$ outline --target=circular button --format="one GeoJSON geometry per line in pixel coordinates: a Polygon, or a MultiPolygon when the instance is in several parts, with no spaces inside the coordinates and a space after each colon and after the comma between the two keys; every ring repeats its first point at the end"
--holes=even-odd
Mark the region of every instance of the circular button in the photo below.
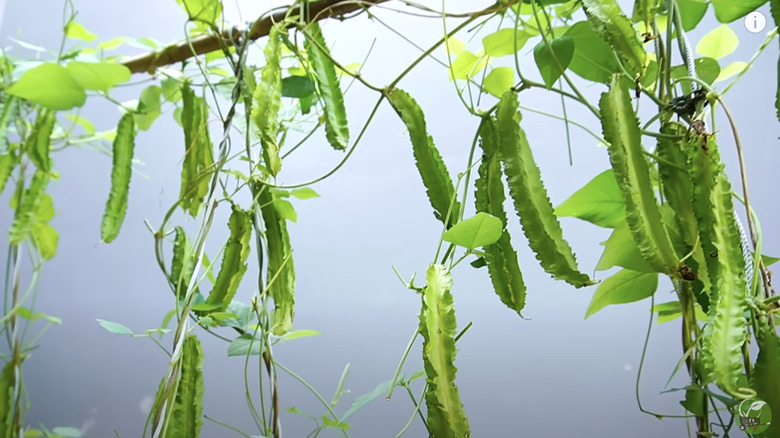
{"type": "Polygon", "coordinates": [[[752,33],[758,33],[764,30],[766,26],[767,21],[765,15],[760,12],[754,11],[745,16],[744,21],[745,26],[748,31],[752,33]]]}

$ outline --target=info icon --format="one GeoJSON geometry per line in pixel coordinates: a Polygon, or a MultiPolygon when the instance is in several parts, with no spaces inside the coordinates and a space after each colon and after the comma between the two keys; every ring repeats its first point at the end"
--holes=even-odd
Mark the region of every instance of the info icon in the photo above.
{"type": "Polygon", "coordinates": [[[751,398],[742,401],[738,407],[738,413],[739,417],[738,422],[740,429],[751,435],[760,433],[766,430],[771,423],[772,417],[770,406],[765,402],[756,398],[751,398]]]}
{"type": "Polygon", "coordinates": [[[758,33],[764,30],[766,26],[767,22],[765,15],[757,11],[755,11],[748,14],[744,17],[744,24],[747,30],[752,33],[758,33]]]}

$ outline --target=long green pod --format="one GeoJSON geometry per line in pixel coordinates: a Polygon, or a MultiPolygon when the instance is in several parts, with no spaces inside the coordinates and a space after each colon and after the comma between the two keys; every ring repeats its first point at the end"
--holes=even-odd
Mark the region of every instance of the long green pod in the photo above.
{"type": "Polygon", "coordinates": [[[423,338],[423,357],[427,386],[425,395],[428,426],[431,437],[440,438],[470,437],[470,433],[468,420],[465,414],[455,381],[457,369],[454,365],[456,355],[455,340],[457,326],[454,310],[454,301],[451,293],[452,281],[451,273],[442,265],[432,264],[426,271],[427,284],[422,292],[422,309],[420,315],[419,331],[423,338]]]}
{"type": "Polygon", "coordinates": [[[621,75],[615,74],[612,78],[609,91],[602,94],[599,102],[604,137],[608,143],[609,158],[623,195],[626,211],[626,219],[635,242],[647,264],[658,272],[665,273],[679,277],[679,259],[675,252],[669,236],[663,224],[659,208],[650,177],[649,166],[641,144],[641,134],[637,117],[633,109],[628,91],[621,82],[621,75]]]}
{"type": "Polygon", "coordinates": [[[250,252],[251,222],[249,213],[234,204],[228,222],[228,227],[231,232],[225,247],[219,273],[216,278],[213,288],[206,301],[209,304],[220,305],[215,311],[225,311],[234,297],[241,280],[247,269],[246,263],[250,252]]]}
{"type": "MultiPolygon", "coordinates": [[[[19,98],[15,96],[6,93],[3,98],[2,108],[0,111],[0,156],[7,154],[9,149],[8,134],[8,129],[11,124],[19,113],[19,98]]],[[[0,184],[0,193],[2,190],[0,184]]]]}
{"type": "MultiPolygon", "coordinates": [[[[756,339],[759,351],[750,381],[751,386],[756,392],[758,397],[769,405],[774,419],[780,418],[780,375],[777,371],[780,367],[780,337],[765,315],[757,319],[756,339]]],[[[780,436],[780,422],[774,420],[764,435],[768,437],[775,437],[780,436]]]]}
{"type": "Polygon", "coordinates": [[[50,157],[50,138],[56,121],[55,112],[48,110],[41,110],[38,116],[33,130],[27,139],[25,146],[28,155],[37,168],[43,171],[49,172],[51,168],[50,157]]]}
{"type": "Polygon", "coordinates": [[[37,210],[49,181],[48,173],[38,169],[34,174],[31,180],[30,185],[26,190],[22,190],[21,202],[17,205],[13,221],[9,230],[9,245],[16,245],[21,244],[30,234],[34,223],[37,210]]]}
{"type": "Polygon", "coordinates": [[[647,55],[640,39],[629,18],[623,14],[616,0],[582,0],[584,10],[592,27],[601,38],[607,42],[631,71],[638,76],[643,76],[646,66],[647,55]]]}
{"type": "Polygon", "coordinates": [[[278,24],[271,27],[267,44],[264,50],[266,63],[261,72],[261,78],[254,88],[253,105],[251,116],[259,132],[263,156],[266,166],[272,175],[276,176],[281,168],[281,160],[279,154],[279,146],[277,142],[278,126],[278,115],[281,105],[282,86],[281,71],[281,41],[278,24]]]}
{"type": "Polygon", "coordinates": [[[456,217],[458,217],[459,203],[455,202],[451,212],[450,208],[456,195],[452,179],[432,138],[428,133],[423,111],[414,99],[406,91],[395,89],[388,94],[389,101],[406,126],[412,143],[417,169],[421,176],[436,218],[446,224],[448,228],[453,225],[456,217]],[[445,222],[449,214],[449,222],[445,222]]]}
{"type": "Polygon", "coordinates": [[[209,171],[214,163],[213,154],[213,148],[208,129],[208,106],[204,98],[196,96],[189,84],[185,82],[182,87],[182,111],[181,118],[185,140],[185,155],[182,165],[180,196],[182,209],[189,212],[193,217],[197,216],[209,190],[209,180],[204,173],[209,171]]]}
{"type": "Polygon", "coordinates": [[[740,239],[734,215],[731,186],[724,172],[717,175],[716,185],[712,195],[715,219],[713,226],[713,235],[718,253],[717,260],[720,266],[719,275],[711,279],[717,301],[710,308],[708,321],[712,328],[706,332],[703,343],[705,347],[702,352],[704,366],[709,381],[714,381],[725,391],[735,397],[744,398],[756,395],[751,389],[738,387],[737,382],[742,377],[743,363],[742,349],[747,337],[747,322],[745,315],[749,310],[747,299],[747,284],[745,276],[745,260],[742,253],[740,239]]]}
{"type": "MultiPolygon", "coordinates": [[[[696,182],[693,186],[692,199],[693,210],[698,228],[698,238],[704,255],[708,278],[713,283],[721,274],[721,265],[718,259],[719,255],[714,234],[715,215],[716,211],[712,194],[716,191],[717,177],[723,170],[723,165],[720,160],[717,144],[713,136],[699,137],[694,135],[685,143],[685,151],[688,158],[688,171],[690,180],[696,182]]],[[[710,301],[714,303],[718,300],[716,283],[710,290],[710,301]]]]}
{"type": "Polygon", "coordinates": [[[688,155],[685,150],[688,143],[684,138],[689,131],[680,123],[676,122],[664,123],[661,129],[661,133],[667,136],[660,138],[657,144],[658,165],[659,175],[665,199],[674,212],[674,218],[686,247],[685,255],[692,251],[693,262],[685,263],[694,270],[695,281],[702,283],[694,287],[699,293],[703,290],[708,293],[711,288],[707,269],[706,260],[699,236],[698,220],[694,211],[693,202],[694,183],[688,170],[688,155]],[[683,138],[677,141],[671,137],[683,138]]]}
{"type": "Polygon", "coordinates": [[[174,401],[170,421],[165,429],[165,438],[198,437],[202,425],[204,385],[202,371],[203,352],[198,338],[191,334],[186,336],[182,350],[181,363],[181,370],[174,401]]]}
{"type": "Polygon", "coordinates": [[[132,170],[132,164],[135,142],[135,134],[134,119],[132,113],[127,113],[120,119],[113,145],[113,163],[111,175],[111,188],[105,209],[101,225],[101,237],[103,242],[109,243],[115,239],[118,235],[127,210],[129,188],[132,170]]]}
{"type": "Polygon", "coordinates": [[[318,90],[323,103],[324,108],[326,135],[327,139],[333,148],[337,150],[344,150],[348,146],[349,138],[347,119],[343,96],[335,67],[331,59],[328,47],[325,41],[318,23],[314,21],[308,25],[307,46],[307,53],[309,61],[314,71],[318,90]]]}
{"type": "Polygon", "coordinates": [[[267,279],[270,283],[268,287],[270,295],[274,301],[275,307],[272,318],[272,331],[274,335],[281,336],[292,330],[294,315],[294,303],[295,273],[290,240],[285,219],[280,215],[275,206],[273,194],[266,189],[260,191],[258,199],[264,224],[266,228],[266,246],[268,257],[267,279]]]}
{"type": "Polygon", "coordinates": [[[195,262],[195,256],[191,243],[182,227],[176,225],[173,252],[173,257],[171,265],[170,278],[177,299],[181,299],[185,297],[189,283],[194,272],[195,262]]]}
{"type": "Polygon", "coordinates": [[[569,244],[563,237],[563,232],[543,184],[540,171],[534,160],[530,146],[523,130],[515,119],[518,108],[517,96],[511,90],[502,95],[496,112],[500,155],[502,160],[511,198],[530,246],[544,270],[558,279],[566,281],[576,287],[583,287],[594,283],[587,275],[579,271],[575,257],[569,244]]]}
{"type": "Polygon", "coordinates": [[[16,155],[13,151],[9,150],[6,154],[0,154],[0,195],[3,191],[13,171],[18,160],[16,155]]]}
{"type": "Polygon", "coordinates": [[[475,205],[477,212],[486,212],[500,219],[504,225],[504,229],[500,238],[496,243],[484,247],[488,271],[495,291],[504,304],[522,316],[521,312],[525,305],[526,289],[517,258],[517,254],[512,246],[510,234],[506,228],[508,221],[504,206],[505,197],[495,120],[491,117],[483,120],[480,131],[480,144],[483,152],[477,180],[475,182],[475,205]]]}
{"type": "Polygon", "coordinates": [[[0,373],[0,438],[14,438],[18,432],[15,428],[14,413],[14,393],[16,385],[16,372],[15,368],[16,364],[12,361],[7,361],[0,373]]]}

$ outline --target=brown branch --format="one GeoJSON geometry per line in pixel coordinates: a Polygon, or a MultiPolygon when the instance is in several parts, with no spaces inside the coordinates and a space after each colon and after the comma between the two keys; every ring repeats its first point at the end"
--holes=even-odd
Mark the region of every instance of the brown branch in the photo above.
{"type": "MultiPolygon", "coordinates": [[[[219,34],[202,35],[193,39],[189,42],[185,41],[158,51],[148,53],[127,59],[121,63],[130,69],[131,73],[140,73],[144,72],[153,73],[157,68],[177,63],[195,56],[219,50],[223,44],[232,45],[240,39],[242,33],[240,27],[234,27],[219,34]]],[[[315,21],[333,17],[337,17],[381,3],[388,0],[321,0],[309,4],[309,16],[315,21]]],[[[289,8],[273,14],[260,17],[253,24],[248,37],[251,41],[267,36],[274,23],[283,21],[289,17],[297,15],[299,6],[292,6],[289,8]]],[[[296,24],[292,23],[287,27],[292,27],[296,24]]]]}

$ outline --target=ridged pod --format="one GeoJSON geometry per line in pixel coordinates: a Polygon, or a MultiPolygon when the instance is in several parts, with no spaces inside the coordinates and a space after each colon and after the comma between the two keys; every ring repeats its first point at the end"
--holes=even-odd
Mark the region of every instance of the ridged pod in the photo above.
{"type": "Polygon", "coordinates": [[[215,311],[225,311],[234,297],[243,276],[247,269],[246,263],[250,252],[251,222],[249,214],[234,204],[228,222],[228,227],[231,232],[225,247],[219,273],[216,278],[214,286],[206,301],[209,304],[220,305],[215,311]]]}
{"type": "Polygon", "coordinates": [[[415,100],[406,91],[395,89],[388,94],[389,101],[406,126],[412,143],[417,169],[421,176],[436,218],[451,227],[458,216],[459,204],[456,200],[453,204],[455,192],[451,177],[432,138],[428,133],[423,112],[415,100]],[[449,222],[446,221],[449,213],[449,222]],[[449,210],[452,204],[452,211],[449,210]]]}
{"type": "Polygon", "coordinates": [[[185,139],[185,156],[183,161],[181,175],[180,204],[182,209],[190,213],[193,217],[197,216],[208,192],[210,180],[208,177],[210,169],[214,163],[213,154],[213,148],[208,129],[208,106],[204,98],[196,96],[189,84],[185,82],[182,87],[182,111],[181,118],[185,139]]]}
{"type": "Polygon", "coordinates": [[[275,307],[272,318],[272,331],[274,335],[281,336],[292,330],[294,315],[294,303],[295,273],[290,240],[285,219],[281,217],[275,207],[273,195],[267,188],[261,191],[257,201],[261,207],[262,218],[266,228],[266,246],[268,257],[267,280],[270,284],[269,292],[274,302],[275,307]]]}
{"type": "Polygon", "coordinates": [[[3,191],[17,162],[17,156],[13,151],[9,150],[7,153],[0,155],[0,195],[3,191]]]}
{"type": "MultiPolygon", "coordinates": [[[[747,302],[747,285],[745,277],[745,260],[742,253],[740,239],[734,213],[731,186],[720,161],[714,136],[707,136],[705,146],[693,142],[688,144],[691,178],[696,182],[694,192],[694,211],[699,221],[700,233],[706,233],[715,251],[707,255],[709,275],[712,287],[708,323],[704,331],[702,357],[706,380],[715,382],[730,395],[741,398],[754,396],[752,389],[737,387],[737,381],[742,375],[742,350],[747,334],[747,321],[744,315],[749,310],[747,302]],[[704,202],[703,198],[709,199],[709,203],[704,202]],[[709,211],[700,211],[708,207],[709,211]]],[[[705,235],[699,234],[703,241],[705,235]]]]}
{"type": "Polygon", "coordinates": [[[135,142],[135,134],[134,119],[132,113],[125,113],[119,121],[112,149],[113,153],[113,162],[111,176],[111,188],[105,209],[101,225],[101,237],[103,242],[109,243],[117,237],[125,217],[128,203],[129,186],[132,172],[132,164],[135,142]]]}
{"type": "Polygon", "coordinates": [[[688,156],[685,150],[689,142],[683,138],[688,134],[688,130],[681,123],[671,122],[663,125],[660,132],[668,136],[680,137],[684,140],[675,140],[666,137],[660,138],[657,144],[658,164],[659,175],[665,199],[674,212],[674,217],[686,248],[684,255],[693,250],[692,261],[686,262],[693,270],[696,282],[701,283],[693,286],[697,293],[704,291],[708,294],[711,288],[707,269],[705,253],[702,249],[702,243],[699,238],[698,220],[694,211],[693,204],[694,183],[688,170],[688,156]]]}
{"type": "Polygon", "coordinates": [[[22,191],[21,201],[17,206],[13,221],[9,230],[9,245],[15,245],[21,244],[30,234],[35,220],[35,216],[49,180],[48,173],[37,169],[32,178],[28,189],[22,191]]]}
{"type": "Polygon", "coordinates": [[[542,181],[540,171],[534,160],[530,146],[523,130],[515,119],[518,108],[517,96],[511,90],[502,96],[496,112],[500,153],[511,198],[530,246],[544,270],[557,279],[563,280],[576,287],[581,287],[594,284],[587,275],[579,271],[575,257],[569,244],[563,237],[562,229],[554,211],[542,181]]]}
{"type": "Polygon", "coordinates": [[[170,281],[173,286],[174,292],[178,300],[185,297],[189,283],[193,274],[195,265],[195,255],[191,244],[183,228],[178,225],[175,229],[175,233],[172,264],[171,263],[170,281]]]}
{"type": "Polygon", "coordinates": [[[279,147],[277,143],[278,125],[278,115],[281,104],[282,85],[281,72],[281,39],[279,33],[279,24],[271,27],[267,44],[264,50],[266,65],[262,68],[260,81],[254,88],[253,100],[252,119],[258,129],[261,142],[263,156],[266,166],[272,175],[276,176],[281,168],[281,160],[279,156],[279,147]]]}
{"type": "MultiPolygon", "coordinates": [[[[759,349],[758,356],[751,377],[751,386],[756,392],[758,398],[766,402],[772,410],[773,418],[780,418],[780,375],[777,371],[780,367],[780,338],[766,317],[762,316],[758,321],[758,328],[756,332],[756,338],[759,349]]],[[[774,420],[763,436],[774,437],[780,436],[780,422],[774,420]]]]}
{"type": "Polygon", "coordinates": [[[422,308],[419,319],[420,320],[419,331],[423,337],[423,357],[428,389],[425,394],[429,432],[431,437],[470,437],[469,425],[455,381],[457,370],[454,365],[456,353],[454,337],[456,333],[457,324],[455,318],[453,297],[451,293],[452,279],[450,272],[443,265],[433,264],[426,271],[427,284],[422,293],[422,308]]]}
{"type": "Polygon", "coordinates": [[[647,57],[643,44],[634,28],[630,19],[623,13],[615,0],[583,0],[582,5],[591,25],[598,35],[610,45],[633,74],[640,76],[644,75],[647,57]]]}
{"type": "MultiPolygon", "coordinates": [[[[11,124],[19,113],[19,98],[15,96],[6,93],[3,98],[2,108],[0,111],[0,156],[8,154],[9,145],[8,138],[8,129],[11,124]]],[[[0,192],[2,192],[2,184],[0,184],[0,192]]]]}
{"type": "Polygon", "coordinates": [[[28,155],[37,168],[48,173],[51,169],[50,154],[50,138],[56,121],[55,112],[48,110],[42,110],[38,115],[33,131],[26,141],[26,150],[28,155]]]}
{"type": "Polygon", "coordinates": [[[349,134],[343,96],[334,65],[331,59],[328,47],[325,41],[318,23],[313,22],[308,25],[308,36],[306,44],[308,59],[314,71],[318,90],[324,106],[326,135],[327,139],[333,148],[337,150],[344,150],[349,144],[349,134]]]}
{"type": "Polygon", "coordinates": [[[202,425],[204,385],[202,371],[203,354],[200,342],[196,336],[191,334],[186,336],[183,346],[181,360],[180,376],[177,387],[170,420],[165,431],[164,438],[193,437],[198,437],[202,425]]]}
{"type": "Polygon", "coordinates": [[[620,75],[615,74],[612,79],[609,91],[602,94],[599,102],[604,137],[607,141],[610,161],[619,185],[622,191],[626,210],[626,219],[633,238],[643,258],[649,266],[659,272],[679,277],[679,259],[675,252],[668,234],[663,224],[658,204],[650,177],[649,164],[645,156],[641,143],[641,135],[637,117],[634,112],[628,90],[623,87],[620,75]]]}
{"type": "Polygon", "coordinates": [[[505,197],[495,119],[491,118],[485,118],[482,123],[480,130],[481,147],[483,152],[482,159],[478,172],[479,177],[475,182],[475,204],[477,212],[483,212],[488,213],[500,219],[504,225],[504,229],[500,238],[496,243],[484,247],[488,271],[495,291],[504,304],[522,316],[521,312],[525,305],[526,289],[517,258],[517,254],[512,246],[510,235],[506,227],[508,220],[503,206],[505,197]]]}
{"type": "Polygon", "coordinates": [[[0,374],[0,438],[13,438],[18,435],[14,425],[14,389],[16,385],[15,363],[12,360],[5,363],[0,374]]]}

